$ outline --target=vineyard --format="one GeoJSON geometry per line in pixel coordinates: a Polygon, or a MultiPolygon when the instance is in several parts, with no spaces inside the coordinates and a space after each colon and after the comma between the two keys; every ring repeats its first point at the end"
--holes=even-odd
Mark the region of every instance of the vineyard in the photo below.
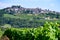
{"type": "Polygon", "coordinates": [[[11,40],[60,40],[60,31],[59,33],[60,29],[59,27],[60,25],[56,22],[54,23],[50,22],[46,22],[44,25],[36,28],[12,28],[6,29],[6,30],[2,36],[6,36],[5,35],[11,40]]]}
{"type": "Polygon", "coordinates": [[[60,8],[59,10],[60,5],[58,5],[60,2],[59,0],[7,0],[9,1],[6,0],[2,1],[4,0],[0,0],[0,40],[60,40],[60,8]]]}

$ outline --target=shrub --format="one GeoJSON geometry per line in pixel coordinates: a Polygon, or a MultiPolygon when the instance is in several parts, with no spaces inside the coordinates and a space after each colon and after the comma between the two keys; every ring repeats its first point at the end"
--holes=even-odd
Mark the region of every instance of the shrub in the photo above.
{"type": "Polygon", "coordinates": [[[44,26],[36,28],[21,28],[17,29],[19,28],[14,28],[8,29],[4,32],[4,36],[5,35],[9,38],[11,39],[9,40],[60,40],[60,32],[59,32],[57,23],[55,23],[49,22],[51,23],[47,22],[44,24],[44,26]]]}

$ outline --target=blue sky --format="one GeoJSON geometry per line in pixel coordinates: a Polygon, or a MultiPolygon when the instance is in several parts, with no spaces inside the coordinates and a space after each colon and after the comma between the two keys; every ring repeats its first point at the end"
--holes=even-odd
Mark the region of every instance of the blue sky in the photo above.
{"type": "Polygon", "coordinates": [[[21,5],[23,7],[30,8],[34,8],[38,7],[44,9],[48,9],[58,11],[60,12],[60,0],[0,0],[0,9],[12,6],[13,5],[21,5]]]}

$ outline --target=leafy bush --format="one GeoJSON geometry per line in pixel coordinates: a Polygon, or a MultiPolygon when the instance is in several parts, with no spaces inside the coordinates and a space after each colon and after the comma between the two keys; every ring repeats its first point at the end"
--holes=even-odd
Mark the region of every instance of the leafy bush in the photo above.
{"type": "Polygon", "coordinates": [[[19,28],[15,28],[7,29],[4,34],[4,35],[8,35],[6,36],[10,38],[10,40],[60,40],[60,34],[58,26],[59,26],[57,23],[47,22],[44,24],[45,25],[37,28],[21,28],[17,29],[19,28]]]}

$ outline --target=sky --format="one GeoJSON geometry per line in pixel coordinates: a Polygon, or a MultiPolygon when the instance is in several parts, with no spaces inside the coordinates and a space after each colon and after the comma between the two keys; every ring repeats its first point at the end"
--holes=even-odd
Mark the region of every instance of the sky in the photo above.
{"type": "Polygon", "coordinates": [[[0,9],[6,8],[7,7],[11,7],[13,5],[21,5],[22,7],[29,8],[37,8],[48,9],[56,11],[59,11],[60,13],[60,0],[0,0],[0,9]]]}

